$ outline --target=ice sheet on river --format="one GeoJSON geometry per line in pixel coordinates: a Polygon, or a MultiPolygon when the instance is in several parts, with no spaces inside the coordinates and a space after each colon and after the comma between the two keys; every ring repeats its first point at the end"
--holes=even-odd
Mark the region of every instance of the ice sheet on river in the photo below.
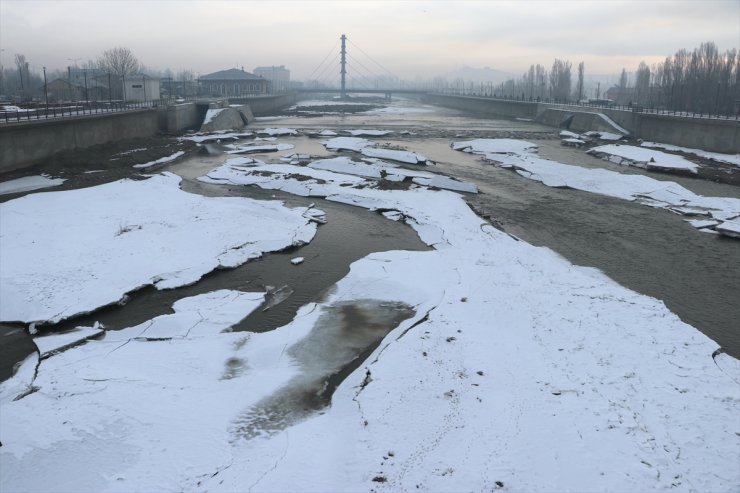
{"type": "Polygon", "coordinates": [[[734,165],[740,167],[740,154],[726,154],[707,151],[699,149],[689,148],[667,144],[647,141],[641,143],[642,147],[663,149],[669,151],[691,154],[706,159],[722,163],[734,165]]]}
{"type": "Polygon", "coordinates": [[[279,202],[256,201],[242,198],[212,198],[183,192],[179,188],[180,177],[166,173],[141,181],[125,180],[85,189],[31,195],[0,204],[0,321],[57,321],[119,301],[125,293],[150,284],[162,289],[190,284],[217,267],[235,267],[268,251],[274,251],[312,240],[316,226],[303,216],[304,208],[288,209],[279,202]]]}
{"type": "Polygon", "coordinates": [[[60,178],[53,178],[42,175],[37,175],[35,176],[29,176],[11,180],[0,182],[0,195],[12,193],[16,193],[52,187],[60,185],[67,180],[60,178]]]}
{"type": "MultiPolygon", "coordinates": [[[[510,139],[492,139],[486,143],[478,143],[471,146],[469,142],[453,142],[453,148],[485,154],[486,158],[500,166],[513,169],[520,175],[540,182],[551,187],[567,187],[636,202],[653,207],[665,208],[682,215],[697,216],[716,220],[718,224],[738,218],[740,214],[740,199],[733,198],[711,197],[697,195],[674,182],[658,180],[644,175],[633,174],[629,175],[603,169],[590,169],[561,163],[541,158],[529,151],[531,144],[523,141],[496,142],[510,139]],[[495,153],[488,152],[488,149],[497,149],[495,153]]],[[[694,223],[701,224],[702,231],[707,229],[707,223],[694,223]]],[[[731,222],[726,234],[731,235],[731,222]]],[[[721,227],[717,226],[716,231],[723,232],[721,227]]]]}
{"type": "Polygon", "coordinates": [[[698,169],[698,165],[680,156],[666,153],[652,149],[627,145],[611,144],[602,146],[595,147],[586,152],[596,156],[617,164],[626,165],[655,170],[670,171],[687,171],[693,173],[697,173],[698,169]]]}
{"type": "MultiPolygon", "coordinates": [[[[220,333],[255,306],[233,311],[234,317],[218,317],[200,300],[189,300],[187,313],[161,317],[128,332],[107,334],[117,341],[94,341],[41,362],[35,384],[40,390],[6,406],[0,416],[0,485],[2,490],[363,491],[387,487],[388,491],[607,491],[730,491],[740,483],[737,440],[740,392],[733,364],[715,364],[716,344],[669,312],[660,301],[628,291],[594,269],[573,266],[551,251],[516,240],[477,217],[457,193],[424,189],[386,190],[341,186],[348,180],[361,178],[310,168],[304,172],[323,173],[312,190],[334,200],[401,215],[434,250],[421,252],[392,251],[372,254],[352,264],[350,272],[321,303],[304,306],[290,324],[267,334],[220,333]],[[322,383],[354,349],[377,337],[377,312],[398,324],[334,392],[330,406],[312,414],[311,406],[322,383]],[[180,315],[175,337],[161,342],[156,326],[180,315]],[[212,328],[202,324],[215,318],[229,319],[212,328]]],[[[240,184],[247,165],[226,165],[219,169],[220,183],[240,184]]],[[[306,180],[287,165],[275,185],[302,187],[306,180]]]]}
{"type": "Polygon", "coordinates": [[[517,491],[580,491],[605,490],[640,491],[673,488],[680,490],[729,490],[739,483],[736,417],[740,407],[740,392],[733,364],[716,365],[712,358],[717,345],[669,312],[660,301],[626,290],[595,270],[573,266],[549,250],[530,246],[498,231],[474,215],[456,194],[421,190],[399,191],[347,188],[328,182],[321,185],[328,198],[384,211],[397,210],[436,251],[378,253],[353,264],[349,282],[352,297],[367,297],[366,289],[376,289],[415,306],[426,318],[408,331],[398,328],[334,394],[331,409],[269,440],[251,440],[243,444],[237,463],[250,463],[250,468],[229,468],[207,483],[208,490],[227,491],[252,483],[256,490],[363,490],[382,482],[394,490],[491,491],[499,482],[517,491]],[[427,305],[407,295],[425,289],[427,305]],[[386,289],[389,282],[406,283],[403,289],[386,289]]]}

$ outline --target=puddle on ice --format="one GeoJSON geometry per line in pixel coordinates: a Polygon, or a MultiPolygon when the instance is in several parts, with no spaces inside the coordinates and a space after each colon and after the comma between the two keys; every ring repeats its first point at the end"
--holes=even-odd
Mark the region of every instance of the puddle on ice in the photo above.
{"type": "Polygon", "coordinates": [[[335,389],[345,377],[357,368],[391,330],[415,314],[414,308],[402,303],[377,300],[354,300],[350,302],[339,302],[323,308],[323,312],[308,335],[285,351],[301,369],[302,374],[294,378],[272,395],[262,400],[239,416],[235,422],[232,431],[236,438],[249,439],[260,436],[273,434],[327,406],[335,389]]]}

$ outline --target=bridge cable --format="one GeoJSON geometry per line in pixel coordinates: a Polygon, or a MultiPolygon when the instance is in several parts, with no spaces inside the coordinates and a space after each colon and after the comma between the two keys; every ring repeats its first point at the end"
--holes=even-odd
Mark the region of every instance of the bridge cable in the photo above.
{"type": "MultiPolygon", "coordinates": [[[[367,74],[371,76],[372,77],[378,78],[379,74],[374,73],[373,71],[369,69],[357,59],[356,59],[352,56],[348,54],[347,53],[347,57],[351,59],[354,63],[355,62],[365,70],[367,74]]],[[[368,80],[372,80],[369,77],[368,80]]]]}
{"type": "Polygon", "coordinates": [[[353,79],[356,80],[358,79],[352,74],[358,75],[360,79],[366,80],[369,85],[364,87],[367,89],[373,89],[373,85],[377,85],[377,81],[372,78],[377,76],[371,72],[358,61],[357,60],[358,65],[363,67],[367,71],[364,73],[360,70],[353,64],[347,64],[354,69],[350,74],[353,79]],[[365,75],[366,72],[368,75],[365,75]]]}
{"type": "Polygon", "coordinates": [[[381,68],[383,70],[396,79],[400,79],[399,77],[387,69],[385,67],[375,60],[363,50],[361,48],[351,41],[351,39],[347,38],[347,39],[352,46],[356,48],[368,58],[381,68]]]}
{"type": "Polygon", "coordinates": [[[322,62],[318,65],[307,79],[307,80],[311,80],[311,79],[316,72],[326,61],[331,55],[333,53],[335,53],[336,48],[339,43],[339,41],[337,41],[331,49],[327,55],[322,62]]]}
{"type": "MultiPolygon", "coordinates": [[[[316,79],[318,83],[324,80],[326,80],[322,78],[329,68],[330,69],[334,69],[335,72],[338,72],[337,68],[338,69],[340,65],[339,60],[338,62],[339,55],[337,55],[333,61],[333,62],[327,65],[319,76],[318,75],[316,79]]],[[[328,78],[330,79],[325,79],[331,82],[336,82],[336,79],[334,79],[328,78]]]]}

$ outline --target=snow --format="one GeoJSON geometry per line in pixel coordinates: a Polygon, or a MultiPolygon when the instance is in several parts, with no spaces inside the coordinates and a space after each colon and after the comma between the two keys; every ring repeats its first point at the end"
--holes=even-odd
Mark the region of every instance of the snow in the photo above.
{"type": "Polygon", "coordinates": [[[258,153],[275,152],[289,150],[295,147],[293,144],[285,144],[279,143],[277,144],[251,145],[232,145],[232,150],[226,152],[226,154],[237,154],[258,153]]]}
{"type": "Polygon", "coordinates": [[[295,129],[289,128],[265,128],[256,132],[259,134],[263,134],[273,136],[283,136],[296,135],[299,133],[295,129]]]}
{"type": "Polygon", "coordinates": [[[210,123],[212,121],[222,112],[227,108],[218,108],[216,109],[208,109],[203,122],[202,125],[206,125],[210,123]]]}
{"type": "Polygon", "coordinates": [[[583,134],[588,137],[593,137],[597,138],[601,140],[610,141],[617,141],[623,139],[624,135],[603,131],[589,131],[583,134]]]}
{"type": "Polygon", "coordinates": [[[650,149],[627,145],[611,144],[592,148],[587,152],[618,164],[622,164],[649,169],[668,170],[682,170],[697,173],[698,169],[698,165],[682,157],[650,149]]]}
{"type": "Polygon", "coordinates": [[[434,109],[430,108],[408,107],[402,106],[390,106],[386,107],[378,108],[366,111],[362,114],[369,115],[381,115],[385,116],[390,115],[402,115],[411,114],[430,113],[435,111],[434,109]]]}
{"type": "Polygon", "coordinates": [[[410,164],[426,164],[427,158],[417,153],[406,151],[381,148],[365,147],[360,152],[364,155],[370,157],[390,160],[410,164]]]}
{"type": "Polygon", "coordinates": [[[738,238],[740,238],[740,217],[733,220],[725,221],[716,226],[715,230],[727,236],[738,238]]]}
{"type": "MultiPolygon", "coordinates": [[[[589,169],[540,158],[534,154],[523,149],[527,149],[525,141],[506,143],[499,142],[487,145],[479,144],[479,148],[497,148],[502,150],[497,154],[488,154],[487,158],[495,162],[498,166],[512,169],[522,176],[542,183],[551,187],[567,187],[636,202],[652,207],[668,209],[679,214],[705,216],[719,223],[715,229],[719,230],[723,222],[732,220],[740,216],[740,199],[721,197],[708,197],[697,195],[674,182],[657,180],[643,175],[627,175],[604,169],[589,169]],[[506,154],[505,149],[509,144],[510,153],[506,154]]],[[[470,148],[460,143],[453,143],[453,148],[464,150],[470,148]]],[[[629,146],[617,146],[621,149],[629,146]]],[[[702,224],[701,228],[707,227],[702,224]]]]}
{"type": "Polygon", "coordinates": [[[142,164],[138,164],[132,166],[135,168],[147,168],[156,165],[162,164],[173,161],[186,153],[183,151],[178,151],[170,155],[160,158],[154,161],[152,161],[142,164]]]}
{"type": "Polygon", "coordinates": [[[566,145],[572,146],[579,147],[587,143],[583,140],[575,138],[564,138],[561,140],[561,144],[566,145]]]}
{"type": "Polygon", "coordinates": [[[740,154],[726,154],[707,151],[699,149],[689,148],[667,144],[645,141],[641,143],[642,147],[665,149],[663,150],[692,154],[707,159],[731,165],[740,166],[740,154]]]}
{"type": "Polygon", "coordinates": [[[373,136],[385,136],[394,132],[387,130],[365,129],[354,129],[352,130],[348,130],[348,132],[352,137],[373,136]]]}
{"type": "Polygon", "coordinates": [[[306,258],[302,257],[296,257],[292,259],[291,260],[291,264],[296,265],[298,265],[304,262],[306,258]]]}
{"type": "Polygon", "coordinates": [[[378,162],[370,163],[355,161],[343,156],[333,158],[316,160],[305,166],[267,164],[257,161],[245,168],[229,160],[200,179],[212,183],[228,183],[246,185],[255,185],[268,189],[278,189],[301,196],[324,196],[325,182],[333,182],[343,187],[365,188],[378,186],[376,180],[382,177],[390,181],[403,181],[406,177],[411,178],[412,182],[425,187],[434,187],[470,193],[478,193],[474,184],[423,171],[409,170],[387,163],[378,162]],[[300,175],[300,180],[292,179],[300,175]]]}
{"type": "Polygon", "coordinates": [[[125,293],[146,285],[166,289],[194,283],[203,275],[219,267],[234,267],[268,252],[311,241],[317,227],[303,216],[305,208],[288,209],[279,202],[256,201],[242,198],[204,197],[179,190],[180,177],[165,172],[142,181],[124,180],[85,189],[29,195],[0,205],[0,310],[0,320],[29,322],[42,321],[57,321],[119,301],[125,293]]]}
{"type": "Polygon", "coordinates": [[[0,182],[0,195],[6,194],[23,192],[41,189],[60,185],[67,180],[60,178],[52,178],[42,175],[37,175],[35,176],[29,176],[11,180],[0,182]]]}
{"type": "Polygon", "coordinates": [[[34,340],[42,359],[50,356],[56,352],[58,352],[103,334],[105,331],[98,326],[93,327],[78,327],[69,331],[61,333],[56,333],[39,337],[35,337],[34,340]]]}
{"type": "MultiPolygon", "coordinates": [[[[740,482],[737,418],[740,407],[737,365],[719,357],[716,344],[671,313],[660,301],[623,288],[597,270],[575,266],[548,249],[529,245],[497,230],[473,213],[457,193],[416,188],[396,191],[344,185],[367,180],[331,171],[274,164],[259,186],[310,191],[331,200],[376,210],[407,222],[433,250],[376,252],[353,263],[348,274],[318,303],[308,303],[288,325],[266,333],[223,332],[260,304],[263,295],[224,291],[178,302],[173,313],[42,360],[34,384],[40,390],[4,406],[0,418],[0,490],[132,491],[467,491],[644,491],[649,490],[732,491],[740,482]],[[328,407],[315,402],[328,381],[367,347],[379,346],[337,388],[328,407]],[[379,326],[391,319],[391,332],[384,338],[379,326]],[[314,184],[297,173],[313,175],[314,184]]],[[[249,168],[223,164],[203,180],[232,185],[248,182],[249,168]]],[[[497,159],[526,162],[540,159],[528,152],[523,156],[496,154],[497,159]]]]}
{"type": "Polygon", "coordinates": [[[373,145],[371,141],[358,137],[335,137],[323,143],[327,149],[334,150],[349,150],[359,152],[365,147],[373,145]]]}
{"type": "MultiPolygon", "coordinates": [[[[32,385],[36,376],[36,370],[40,360],[38,352],[34,352],[28,356],[22,361],[15,365],[14,373],[10,379],[0,382],[0,402],[3,406],[3,413],[0,413],[0,423],[2,423],[2,415],[5,411],[5,406],[10,402],[32,389],[32,385]]],[[[0,460],[0,473],[2,466],[2,460],[0,460]]],[[[2,480],[0,477],[0,485],[2,485],[2,480]]],[[[0,436],[0,442],[4,437],[0,436]]],[[[3,435],[2,430],[0,430],[0,434],[3,435]]],[[[2,459],[2,454],[0,454],[0,459],[2,459]]]]}
{"type": "Polygon", "coordinates": [[[455,150],[485,155],[518,153],[517,154],[532,152],[537,149],[537,145],[525,141],[514,139],[473,139],[475,140],[453,142],[451,146],[455,150]]]}
{"type": "Polygon", "coordinates": [[[253,136],[253,133],[249,132],[237,132],[217,131],[212,133],[200,134],[201,133],[179,137],[178,140],[183,140],[192,141],[197,143],[218,142],[224,140],[237,140],[239,139],[253,136]]]}

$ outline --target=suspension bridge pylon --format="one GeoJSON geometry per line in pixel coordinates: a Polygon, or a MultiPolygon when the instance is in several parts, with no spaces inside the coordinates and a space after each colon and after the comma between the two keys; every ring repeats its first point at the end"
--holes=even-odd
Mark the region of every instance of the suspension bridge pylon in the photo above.
{"type": "Polygon", "coordinates": [[[340,96],[342,100],[346,99],[346,35],[342,33],[341,38],[341,54],[340,65],[341,87],[341,91],[340,96]]]}

